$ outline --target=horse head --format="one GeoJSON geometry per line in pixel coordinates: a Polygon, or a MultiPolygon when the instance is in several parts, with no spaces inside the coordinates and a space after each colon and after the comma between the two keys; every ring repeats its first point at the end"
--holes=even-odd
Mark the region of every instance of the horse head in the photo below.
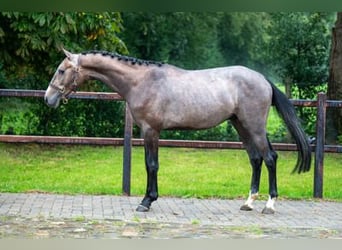
{"type": "Polygon", "coordinates": [[[79,60],[79,54],[73,54],[64,49],[62,50],[67,57],[61,62],[53,76],[45,93],[44,99],[47,105],[51,107],[56,108],[60,105],[60,100],[63,100],[63,103],[67,103],[68,99],[67,99],[69,95],[73,92],[75,92],[77,87],[85,80],[82,76],[80,71],[79,60]]]}

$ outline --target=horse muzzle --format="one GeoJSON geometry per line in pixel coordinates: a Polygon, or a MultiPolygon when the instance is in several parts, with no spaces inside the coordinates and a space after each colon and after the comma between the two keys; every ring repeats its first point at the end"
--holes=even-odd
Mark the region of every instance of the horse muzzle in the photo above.
{"type": "Polygon", "coordinates": [[[50,95],[47,93],[49,93],[47,90],[44,96],[44,100],[47,105],[52,108],[57,108],[59,106],[61,98],[62,97],[60,93],[57,92],[50,95]]]}

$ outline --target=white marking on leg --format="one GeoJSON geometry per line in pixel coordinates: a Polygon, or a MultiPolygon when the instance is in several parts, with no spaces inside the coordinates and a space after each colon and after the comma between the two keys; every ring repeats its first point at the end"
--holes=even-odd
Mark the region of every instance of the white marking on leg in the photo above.
{"type": "Polygon", "coordinates": [[[275,211],[274,205],[276,200],[275,196],[274,198],[271,198],[269,195],[269,198],[266,204],[266,208],[269,209],[273,209],[271,210],[275,211]]]}
{"type": "Polygon", "coordinates": [[[252,203],[257,199],[258,195],[258,193],[253,194],[250,192],[249,191],[249,196],[247,200],[244,205],[249,207],[249,208],[253,209],[253,207],[252,203]]]}

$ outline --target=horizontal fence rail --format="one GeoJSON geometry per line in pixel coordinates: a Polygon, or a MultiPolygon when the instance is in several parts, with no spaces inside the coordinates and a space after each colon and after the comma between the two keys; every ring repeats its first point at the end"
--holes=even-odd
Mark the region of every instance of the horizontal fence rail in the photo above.
{"type": "MultiPolygon", "coordinates": [[[[52,144],[68,144],[108,146],[124,146],[124,138],[112,138],[90,137],[80,137],[58,136],[36,136],[14,135],[0,135],[0,142],[13,143],[29,143],[52,144]]],[[[245,149],[241,142],[225,141],[211,141],[189,140],[179,140],[159,139],[159,146],[170,147],[199,148],[210,149],[245,149]]],[[[288,143],[272,143],[272,147],[276,150],[285,151],[297,151],[297,145],[288,143]]],[[[335,153],[342,153],[342,146],[328,145],[324,145],[324,152],[335,153]]],[[[132,146],[143,146],[144,144],[143,139],[132,138],[132,146]]],[[[315,150],[315,146],[313,143],[311,146],[313,151],[315,150]]]]}
{"type": "MultiPolygon", "coordinates": [[[[83,92],[79,91],[81,92],[72,93],[68,96],[69,98],[82,99],[89,99],[108,100],[114,100],[123,101],[123,99],[120,95],[116,93],[100,92],[83,92]]],[[[5,97],[44,97],[46,91],[42,90],[22,90],[16,89],[18,90],[6,89],[0,89],[0,96],[5,97]]]]}
{"type": "MultiPolygon", "coordinates": [[[[12,135],[0,135],[0,142],[15,143],[36,143],[59,144],[76,144],[103,145],[124,146],[123,159],[123,179],[122,188],[125,195],[130,195],[131,159],[131,147],[144,145],[143,139],[132,138],[133,119],[126,104],[125,117],[125,129],[124,138],[106,138],[84,137],[48,136],[34,136],[12,135]]],[[[338,108],[342,108],[342,101],[330,100],[326,100],[326,95],[322,93],[318,93],[317,100],[290,100],[294,106],[313,107],[317,108],[316,133],[316,143],[311,145],[313,152],[315,152],[314,185],[314,197],[318,198],[322,198],[323,188],[323,178],[324,152],[338,153],[342,153],[342,146],[336,145],[325,145],[325,131],[326,107],[338,108]]],[[[214,141],[202,141],[180,140],[164,140],[160,139],[159,146],[176,147],[199,148],[232,149],[244,149],[242,142],[214,141]]],[[[77,92],[70,94],[69,98],[82,99],[106,100],[115,101],[125,101],[118,93],[96,92],[77,92]]],[[[0,97],[36,97],[40,98],[44,97],[45,91],[41,90],[2,89],[0,89],[0,97]]],[[[298,147],[294,144],[282,143],[272,143],[274,149],[284,151],[296,151],[298,147]]]]}
{"type": "MultiPolygon", "coordinates": [[[[111,138],[89,137],[77,137],[55,136],[33,136],[11,135],[0,135],[0,141],[8,143],[31,143],[54,144],[70,144],[99,145],[124,146],[124,138],[111,138]]],[[[243,143],[239,142],[217,141],[182,140],[167,140],[159,139],[159,146],[174,147],[194,148],[219,149],[244,149],[243,143]]],[[[296,151],[297,149],[296,144],[278,143],[272,143],[272,145],[275,149],[285,151],[296,151]]],[[[132,138],[132,146],[143,146],[144,144],[143,139],[132,138]]],[[[330,152],[335,152],[328,149],[326,149],[330,152]]]]}

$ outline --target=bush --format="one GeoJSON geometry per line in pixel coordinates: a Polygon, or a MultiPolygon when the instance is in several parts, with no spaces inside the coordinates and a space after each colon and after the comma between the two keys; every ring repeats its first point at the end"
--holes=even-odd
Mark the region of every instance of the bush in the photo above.
{"type": "MultiPolygon", "coordinates": [[[[306,85],[298,87],[297,85],[293,86],[292,91],[293,99],[317,100],[317,93],[322,92],[327,92],[327,85],[325,82],[324,84],[314,85],[306,85]]],[[[299,116],[301,120],[305,130],[308,135],[315,135],[316,133],[316,124],[317,112],[317,108],[313,107],[296,107],[298,115],[299,116]]]]}
{"type": "MultiPolygon", "coordinates": [[[[35,133],[37,125],[39,121],[39,117],[36,116],[30,109],[30,105],[16,101],[15,103],[21,107],[20,109],[16,109],[10,108],[5,111],[1,111],[0,116],[0,130],[1,134],[5,134],[26,135],[35,133]]],[[[12,102],[14,101],[9,101],[12,102]]]]}
{"type": "MultiPolygon", "coordinates": [[[[0,134],[31,135],[81,136],[98,137],[122,137],[124,128],[124,107],[123,102],[114,101],[92,100],[77,100],[73,99],[66,105],[62,105],[57,109],[51,109],[44,103],[43,99],[31,98],[0,98],[0,134]]],[[[33,76],[29,76],[8,80],[0,69],[0,88],[40,89],[37,85],[42,85],[40,80],[33,76]]],[[[102,85],[90,85],[89,91],[109,91],[102,85]]]]}

